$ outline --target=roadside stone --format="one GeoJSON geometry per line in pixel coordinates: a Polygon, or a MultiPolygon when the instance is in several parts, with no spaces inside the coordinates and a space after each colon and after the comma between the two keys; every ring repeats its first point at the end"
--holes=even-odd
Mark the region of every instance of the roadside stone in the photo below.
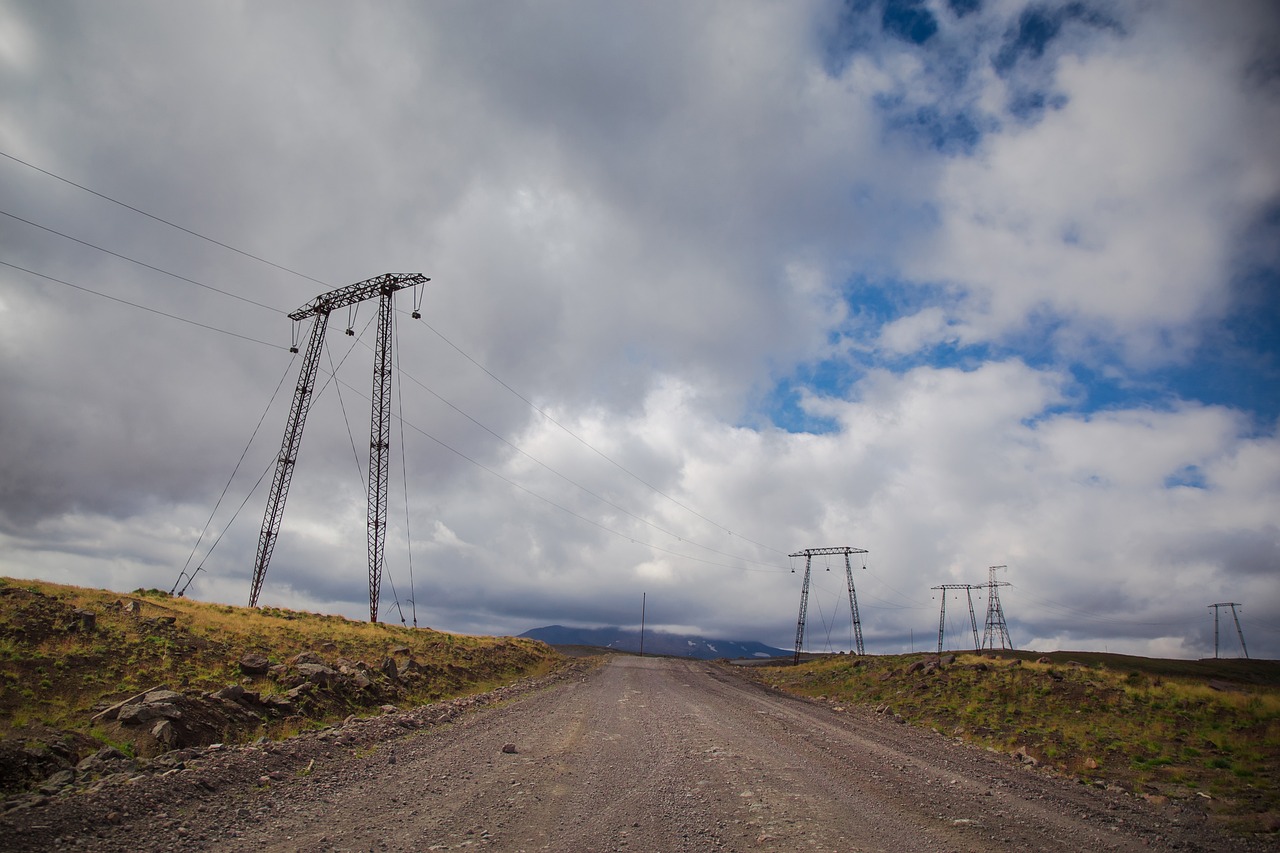
{"type": "Polygon", "coordinates": [[[254,653],[250,653],[242,656],[238,663],[240,671],[246,675],[265,675],[269,670],[271,665],[269,660],[264,656],[254,653]]]}
{"type": "Polygon", "coordinates": [[[310,663],[301,663],[296,665],[296,670],[312,683],[323,686],[333,685],[341,677],[337,671],[324,664],[310,663]]]}
{"type": "Polygon", "coordinates": [[[178,734],[174,726],[169,720],[165,719],[158,722],[151,730],[151,736],[155,738],[159,743],[168,748],[174,748],[178,743],[178,734]]]}
{"type": "Polygon", "coordinates": [[[507,742],[502,746],[501,751],[505,754],[517,754],[517,749],[516,744],[511,742],[507,742]]]}

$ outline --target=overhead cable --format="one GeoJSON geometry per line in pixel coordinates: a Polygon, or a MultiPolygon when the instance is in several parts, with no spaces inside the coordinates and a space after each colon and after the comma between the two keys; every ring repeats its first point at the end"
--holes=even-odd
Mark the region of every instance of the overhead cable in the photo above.
{"type": "Polygon", "coordinates": [[[96,250],[174,278],[271,311],[275,313],[284,314],[282,310],[192,279],[116,252],[15,215],[6,211],[0,210],[0,214],[96,250]]]}
{"type": "Polygon", "coordinates": [[[0,155],[6,158],[74,187],[146,217],[205,241],[280,270],[324,286],[329,287],[328,283],[217,240],[124,202],[71,180],[1,150],[0,155]]]}
{"type": "Polygon", "coordinates": [[[516,390],[479,362],[468,354],[424,320],[420,320],[427,328],[474,365],[493,379],[535,411],[581,444],[661,497],[699,518],[731,535],[764,549],[781,555],[785,552],[735,533],[717,522],[705,516],[648,482],[596,447],[516,390]]]}
{"type": "Polygon", "coordinates": [[[191,325],[276,349],[287,351],[286,347],[202,323],[103,293],[14,264],[0,260],[0,264],[83,292],[91,294],[131,307],[191,325]]]}

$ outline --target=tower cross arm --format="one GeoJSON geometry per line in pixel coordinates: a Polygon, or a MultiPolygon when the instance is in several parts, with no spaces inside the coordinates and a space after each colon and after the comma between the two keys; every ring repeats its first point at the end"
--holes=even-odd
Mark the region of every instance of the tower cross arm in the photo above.
{"type": "Polygon", "coordinates": [[[870,553],[865,549],[855,548],[847,547],[837,547],[815,548],[806,549],[789,555],[791,557],[807,557],[825,555],[837,555],[860,554],[870,553]]]}
{"type": "Polygon", "coordinates": [[[393,293],[399,290],[429,281],[430,279],[419,273],[386,273],[354,284],[338,288],[318,296],[288,315],[291,320],[299,321],[311,316],[330,313],[334,310],[386,293],[393,293]]]}

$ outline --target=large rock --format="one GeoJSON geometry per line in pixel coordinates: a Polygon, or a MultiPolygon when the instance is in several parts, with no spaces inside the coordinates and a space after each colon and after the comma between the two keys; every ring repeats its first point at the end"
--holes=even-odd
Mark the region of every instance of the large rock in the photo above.
{"type": "Polygon", "coordinates": [[[310,664],[325,665],[324,659],[316,653],[311,651],[303,651],[289,659],[289,663],[295,666],[302,664],[310,664]]]}
{"type": "Polygon", "coordinates": [[[245,655],[240,659],[239,664],[240,671],[246,675],[263,675],[267,673],[271,665],[270,661],[264,656],[254,653],[250,653],[245,655]]]}
{"type": "Polygon", "coordinates": [[[335,670],[324,664],[312,663],[301,663],[296,665],[297,671],[305,677],[308,682],[322,686],[331,686],[338,682],[341,678],[340,674],[335,670]]]}

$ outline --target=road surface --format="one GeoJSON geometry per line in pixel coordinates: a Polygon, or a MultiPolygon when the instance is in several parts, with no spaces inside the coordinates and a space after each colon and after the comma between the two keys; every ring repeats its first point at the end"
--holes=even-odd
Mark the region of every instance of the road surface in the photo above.
{"type": "Polygon", "coordinates": [[[717,665],[680,660],[615,656],[603,664],[497,705],[458,713],[449,721],[384,723],[377,738],[358,734],[368,721],[254,750],[225,750],[189,762],[169,774],[4,815],[0,848],[124,850],[149,849],[327,851],[487,849],[497,851],[755,851],[1217,850],[1266,849],[1216,834],[1194,810],[1152,805],[1118,791],[1099,790],[1020,766],[1013,760],[857,709],[843,711],[777,694],[717,665]]]}

